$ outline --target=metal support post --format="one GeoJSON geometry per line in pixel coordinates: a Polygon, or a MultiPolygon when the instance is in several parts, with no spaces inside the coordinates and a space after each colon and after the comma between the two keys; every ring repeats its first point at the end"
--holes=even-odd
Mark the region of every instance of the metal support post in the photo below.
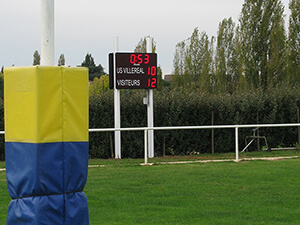
{"type": "MultiPolygon", "coordinates": [[[[116,87],[116,69],[114,69],[114,118],[115,128],[117,129],[121,128],[120,117],[120,89],[119,91],[116,87]]],[[[117,159],[121,159],[121,131],[115,131],[115,158],[117,159]]],[[[115,37],[114,44],[114,68],[116,68],[116,53],[119,49],[119,41],[118,37],[115,37]]]]}
{"type": "Polygon", "coordinates": [[[238,127],[235,127],[235,144],[236,158],[236,162],[239,162],[239,149],[238,134],[238,127]]]}
{"type": "Polygon", "coordinates": [[[144,131],[144,164],[147,165],[148,161],[148,144],[147,146],[148,140],[147,140],[148,138],[148,133],[146,128],[144,131]]]}
{"type": "MultiPolygon", "coordinates": [[[[147,95],[148,103],[147,108],[148,126],[149,128],[153,128],[154,127],[154,123],[153,106],[153,89],[148,89],[147,91],[147,95]]],[[[149,158],[153,158],[154,156],[154,132],[153,130],[149,130],[148,133],[148,150],[149,148],[148,154],[149,158]]],[[[146,40],[147,49],[147,53],[152,53],[152,39],[151,37],[147,37],[146,40]]]]}
{"type": "MultiPolygon", "coordinates": [[[[298,144],[300,147],[300,126],[298,126],[298,144]]],[[[298,118],[297,122],[300,123],[300,116],[299,107],[297,110],[298,118]]]]}

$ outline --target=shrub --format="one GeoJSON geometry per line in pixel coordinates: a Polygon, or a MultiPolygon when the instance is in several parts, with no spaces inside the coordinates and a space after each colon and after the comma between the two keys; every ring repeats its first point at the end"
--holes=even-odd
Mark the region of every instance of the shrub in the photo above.
{"type": "MultiPolygon", "coordinates": [[[[277,88],[265,91],[259,89],[233,95],[221,94],[213,95],[205,93],[200,93],[196,91],[187,91],[183,89],[154,91],[154,127],[177,126],[198,126],[215,124],[213,125],[280,123],[297,123],[297,110],[299,107],[300,89],[295,88],[275,87],[277,88]]],[[[211,148],[212,130],[167,130],[165,131],[155,131],[155,155],[160,156],[165,153],[179,155],[191,154],[192,152],[207,153],[211,152],[211,148]]],[[[147,111],[142,99],[146,95],[144,90],[123,90],[121,93],[121,127],[143,127],[147,125],[147,111]]],[[[96,96],[92,96],[90,102],[90,126],[102,128],[114,126],[113,119],[113,91],[109,91],[96,96]]],[[[293,127],[285,128],[259,128],[260,135],[266,136],[269,144],[274,147],[282,143],[287,146],[295,145],[297,141],[297,128],[293,127]]],[[[122,157],[143,157],[144,139],[142,131],[132,131],[128,132],[122,132],[122,157]]],[[[96,157],[107,158],[111,156],[111,138],[109,134],[90,134],[90,153],[91,157],[96,157]]],[[[214,146],[215,152],[227,152],[234,151],[235,136],[234,129],[214,129],[214,146]]],[[[240,150],[245,146],[244,140],[246,136],[252,135],[252,128],[240,129],[239,134],[240,150]]],[[[256,149],[256,144],[249,149],[256,149]]]]}

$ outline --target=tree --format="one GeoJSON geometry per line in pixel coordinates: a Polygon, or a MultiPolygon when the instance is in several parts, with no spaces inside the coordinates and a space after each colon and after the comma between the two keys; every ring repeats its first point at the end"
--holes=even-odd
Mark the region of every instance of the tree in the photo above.
{"type": "Polygon", "coordinates": [[[235,25],[231,17],[228,19],[224,19],[219,25],[217,40],[216,55],[215,59],[216,75],[216,79],[215,84],[217,89],[222,91],[233,92],[233,87],[232,86],[236,76],[236,60],[234,57],[234,47],[235,49],[234,41],[235,25]]]}
{"type": "Polygon", "coordinates": [[[86,57],[85,55],[85,59],[82,63],[81,66],[90,68],[91,67],[96,67],[94,60],[94,59],[91,54],[87,53],[86,57]]]}
{"type": "Polygon", "coordinates": [[[284,65],[284,53],[285,40],[283,14],[284,8],[280,0],[245,0],[240,18],[241,49],[241,53],[245,70],[244,71],[246,77],[249,81],[249,86],[253,85],[255,87],[261,86],[265,88],[274,80],[281,80],[284,75],[284,68],[274,67],[276,65],[284,65]]]}
{"type": "Polygon", "coordinates": [[[100,77],[105,74],[104,69],[100,63],[97,67],[94,61],[94,59],[91,54],[87,53],[86,57],[85,55],[85,59],[82,63],[81,66],[83,67],[87,67],[89,70],[89,80],[92,81],[93,81],[95,77],[101,78],[100,77]]]}
{"type": "Polygon", "coordinates": [[[244,78],[242,75],[242,67],[240,49],[241,49],[240,32],[240,27],[235,25],[231,17],[230,18],[222,20],[219,24],[216,50],[214,66],[215,66],[215,76],[213,82],[213,87],[215,91],[233,93],[244,88],[245,84],[244,82],[244,78]]]}
{"type": "Polygon", "coordinates": [[[33,59],[33,66],[38,65],[40,65],[40,60],[41,58],[39,53],[37,50],[34,52],[33,59]]]}
{"type": "Polygon", "coordinates": [[[163,80],[162,77],[162,70],[160,66],[158,66],[157,69],[157,90],[161,90],[165,87],[169,86],[169,83],[163,80]]]}
{"type": "Polygon", "coordinates": [[[289,6],[291,13],[289,20],[289,29],[288,50],[288,73],[290,82],[294,84],[300,84],[300,31],[300,1],[298,0],[291,0],[289,6]]]}
{"type": "Polygon", "coordinates": [[[149,37],[151,36],[147,36],[145,37],[140,39],[140,40],[135,48],[134,52],[137,53],[146,53],[147,51],[147,38],[151,38],[152,42],[152,53],[155,53],[156,51],[156,41],[155,43],[154,38],[149,37]]]}
{"type": "Polygon", "coordinates": [[[285,77],[286,71],[286,57],[287,53],[286,48],[286,38],[284,25],[284,21],[280,15],[284,15],[283,14],[283,8],[278,7],[277,10],[282,10],[282,12],[276,13],[276,15],[273,19],[274,22],[273,27],[270,31],[270,38],[269,59],[265,59],[266,61],[268,60],[267,65],[268,83],[271,84],[275,85],[280,83],[284,81],[286,76],[285,77]]]}
{"type": "Polygon", "coordinates": [[[173,73],[173,77],[171,81],[171,86],[172,88],[185,86],[183,85],[185,84],[184,80],[185,68],[185,62],[186,52],[185,45],[186,45],[185,41],[181,41],[183,42],[179,42],[176,46],[173,62],[173,68],[174,66],[173,73]]]}
{"type": "Polygon", "coordinates": [[[186,54],[185,45],[185,41],[181,41],[183,42],[179,42],[176,46],[173,62],[174,71],[173,69],[173,71],[174,75],[181,76],[185,75],[184,74],[185,68],[185,52],[186,54]]]}
{"type": "Polygon", "coordinates": [[[106,75],[101,76],[100,78],[96,77],[94,79],[89,88],[89,92],[91,96],[94,95],[99,95],[99,94],[109,90],[109,76],[105,74],[106,75]]]}
{"type": "Polygon", "coordinates": [[[205,39],[207,42],[208,38],[208,37],[205,32],[201,34],[201,38],[200,36],[198,28],[195,28],[191,36],[187,41],[187,45],[185,63],[186,67],[185,69],[185,73],[187,77],[187,81],[193,86],[197,86],[199,79],[202,74],[201,75],[202,60],[204,56],[205,51],[204,48],[208,47],[208,43],[205,43],[205,39]]]}
{"type": "Polygon", "coordinates": [[[194,88],[198,88],[203,91],[207,91],[211,90],[212,80],[213,46],[214,40],[213,36],[210,41],[206,32],[199,33],[198,28],[195,28],[190,38],[184,41],[177,44],[173,62],[174,72],[176,77],[172,82],[172,86],[178,82],[178,86],[182,86],[194,88]]]}
{"type": "Polygon", "coordinates": [[[64,54],[61,54],[58,61],[58,66],[64,66],[65,64],[65,58],[64,54]]]}
{"type": "Polygon", "coordinates": [[[241,40],[241,32],[240,27],[238,24],[235,31],[234,41],[233,56],[232,55],[233,61],[233,63],[232,64],[234,73],[233,78],[234,86],[233,90],[238,91],[243,91],[247,89],[248,86],[249,88],[245,75],[245,67],[243,63],[243,60],[241,52],[242,41],[241,40]]]}

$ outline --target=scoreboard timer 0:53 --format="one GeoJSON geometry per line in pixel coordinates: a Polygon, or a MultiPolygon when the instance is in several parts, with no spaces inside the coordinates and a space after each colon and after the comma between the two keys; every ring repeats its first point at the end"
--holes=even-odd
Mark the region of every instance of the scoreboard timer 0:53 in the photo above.
{"type": "Polygon", "coordinates": [[[115,84],[117,89],[155,89],[157,86],[157,53],[116,53],[116,61],[115,66],[113,60],[114,60],[113,53],[109,53],[109,74],[110,88],[113,89],[115,84]],[[116,69],[116,82],[113,82],[114,78],[114,69],[116,69]]]}

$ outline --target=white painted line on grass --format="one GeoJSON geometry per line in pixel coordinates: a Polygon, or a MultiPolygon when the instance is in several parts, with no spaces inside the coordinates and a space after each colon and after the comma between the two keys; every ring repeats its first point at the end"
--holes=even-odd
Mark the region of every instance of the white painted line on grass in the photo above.
{"type": "Polygon", "coordinates": [[[257,160],[265,160],[272,161],[279,160],[288,159],[299,158],[299,156],[286,156],[284,157],[269,157],[253,158],[243,158],[242,160],[246,161],[257,160]]]}
{"type": "Polygon", "coordinates": [[[105,167],[105,165],[88,165],[89,168],[96,168],[101,167],[105,167]]]}
{"type": "MultiPolygon", "coordinates": [[[[236,162],[236,160],[234,159],[225,159],[221,160],[204,160],[190,161],[186,161],[168,162],[161,162],[156,164],[163,164],[161,165],[168,164],[182,164],[197,163],[201,163],[220,162],[236,162]]],[[[247,161],[260,160],[271,161],[287,159],[295,159],[300,157],[298,156],[285,156],[283,157],[267,157],[249,158],[244,158],[239,160],[242,161],[247,161]]],[[[88,167],[91,168],[95,168],[104,167],[107,165],[89,165],[88,167]]],[[[139,165],[148,165],[150,166],[154,164],[155,163],[149,163],[145,164],[143,163],[139,165]]],[[[0,168],[0,172],[2,171],[6,171],[6,169],[4,168],[0,168]]]]}
{"type": "Polygon", "coordinates": [[[169,162],[162,162],[158,164],[181,164],[196,163],[202,163],[217,162],[222,162],[235,161],[232,159],[225,159],[223,160],[205,160],[189,161],[185,161],[169,162]]]}
{"type": "MultiPolygon", "coordinates": [[[[221,160],[222,159],[218,160],[204,160],[190,161],[186,161],[168,162],[162,162],[158,164],[180,164],[197,163],[202,163],[219,162],[236,162],[236,160],[234,159],[225,159],[221,160]]],[[[238,161],[244,161],[261,160],[271,161],[287,159],[299,158],[299,156],[287,156],[283,157],[268,157],[250,158],[243,158],[238,161]]]]}

